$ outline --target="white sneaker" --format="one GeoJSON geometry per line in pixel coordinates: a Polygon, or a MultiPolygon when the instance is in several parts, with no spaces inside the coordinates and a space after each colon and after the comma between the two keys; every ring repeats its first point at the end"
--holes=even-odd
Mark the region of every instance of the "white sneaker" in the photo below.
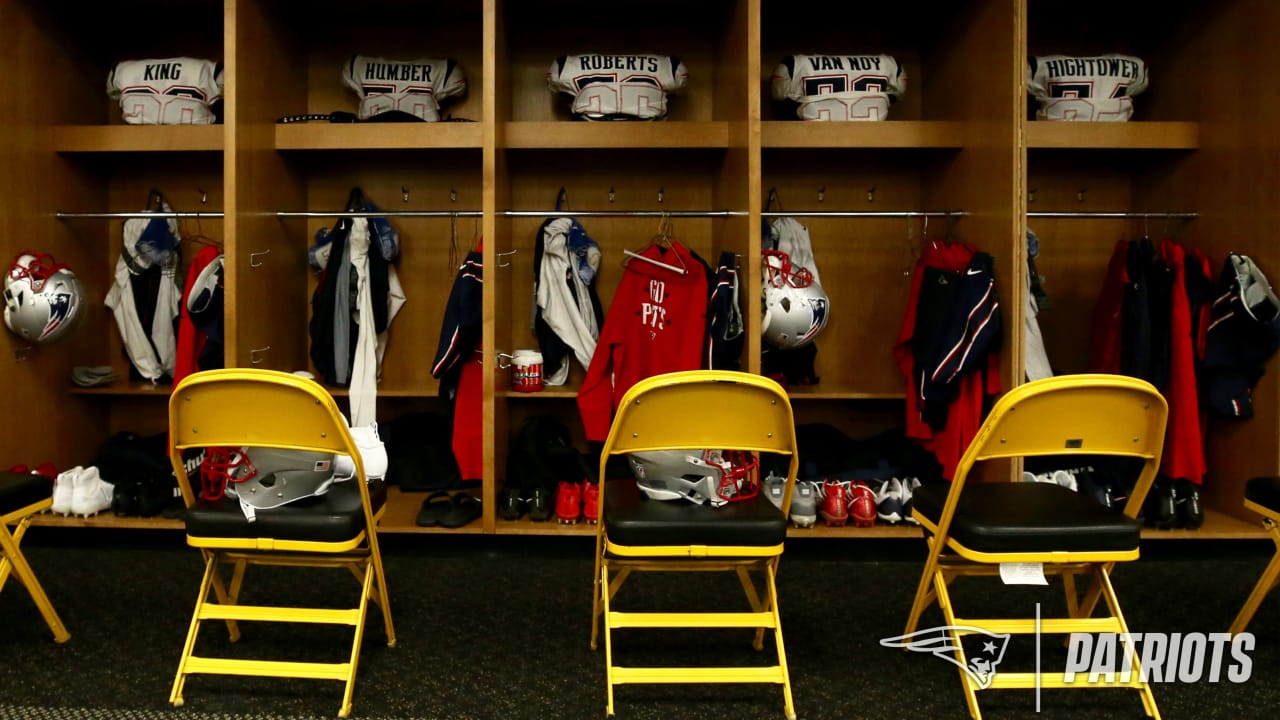
{"type": "Polygon", "coordinates": [[[96,514],[111,507],[114,489],[114,485],[101,479],[98,469],[94,466],[90,466],[80,471],[74,486],[74,492],[71,504],[71,514],[86,517],[96,514]]]}
{"type": "Polygon", "coordinates": [[[903,521],[903,487],[901,481],[896,477],[883,482],[879,491],[875,492],[875,497],[878,517],[883,521],[893,524],[903,521]]]}
{"type": "Polygon", "coordinates": [[[919,524],[912,514],[913,508],[913,501],[914,491],[921,486],[921,481],[917,478],[913,477],[901,478],[901,494],[903,509],[903,521],[913,524],[919,524]]]}
{"type": "MultiPolygon", "coordinates": [[[[378,435],[376,422],[366,427],[350,427],[350,433],[360,453],[368,480],[382,480],[385,476],[389,463],[385,446],[378,435]]],[[[335,457],[334,474],[336,479],[344,480],[351,479],[355,474],[355,464],[349,456],[339,454],[335,457]]]]}
{"type": "Polygon", "coordinates": [[[786,478],[777,476],[770,472],[766,477],[763,483],[766,496],[774,506],[781,510],[785,493],[786,478]]]}
{"type": "Polygon", "coordinates": [[[83,470],[82,466],[77,466],[57,475],[54,481],[51,510],[53,514],[67,515],[71,514],[75,485],[80,474],[83,470]]]}
{"type": "Polygon", "coordinates": [[[815,526],[817,518],[817,502],[815,489],[819,483],[797,481],[794,488],[790,512],[790,519],[797,527],[806,528],[815,526]]]}
{"type": "Polygon", "coordinates": [[[1037,476],[1030,472],[1024,470],[1022,474],[1022,482],[1037,482],[1037,476]]]}
{"type": "Polygon", "coordinates": [[[1057,484],[1067,488],[1073,491],[1078,491],[1078,485],[1075,476],[1067,471],[1059,470],[1054,473],[1052,477],[1053,481],[1057,484]]]}

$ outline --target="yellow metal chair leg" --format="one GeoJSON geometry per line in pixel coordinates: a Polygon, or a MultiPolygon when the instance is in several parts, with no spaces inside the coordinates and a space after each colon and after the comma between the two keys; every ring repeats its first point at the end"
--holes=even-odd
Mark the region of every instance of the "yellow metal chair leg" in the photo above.
{"type": "Polygon", "coordinates": [[[353,692],[359,657],[359,651],[362,645],[363,631],[366,618],[369,598],[372,593],[374,575],[370,566],[364,574],[365,580],[362,588],[358,616],[355,624],[353,643],[348,668],[342,704],[339,711],[339,717],[349,717],[352,708],[353,692]]]}
{"type": "MultiPolygon", "coordinates": [[[[1118,599],[1110,581],[1108,568],[1104,566],[1097,566],[1095,570],[1096,584],[1104,598],[1112,617],[1116,620],[1122,637],[1129,636],[1129,630],[1121,612],[1118,599]]],[[[1141,682],[1139,689],[1141,699],[1148,716],[1154,720],[1162,720],[1158,708],[1149,682],[1141,682]]],[[[1141,661],[1136,655],[1131,658],[1135,673],[1141,678],[1141,661]]]]}
{"type": "Polygon", "coordinates": [[[386,576],[381,558],[379,545],[376,535],[370,533],[370,556],[367,571],[375,573],[376,591],[378,598],[378,602],[383,618],[384,626],[388,647],[395,647],[397,641],[389,601],[389,594],[386,583],[386,576]]]}
{"type": "Polygon", "coordinates": [[[24,556],[19,553],[17,540],[25,531],[25,526],[29,521],[25,518],[19,524],[19,530],[14,534],[10,533],[8,527],[0,524],[0,554],[3,558],[0,563],[4,578],[11,571],[16,575],[20,583],[27,589],[54,637],[56,643],[65,643],[70,636],[24,556]]]}
{"type": "Polygon", "coordinates": [[[939,545],[931,535],[928,539],[929,547],[929,552],[924,570],[921,575],[911,610],[909,615],[904,634],[910,634],[916,630],[920,618],[926,608],[936,599],[934,591],[934,576],[937,572],[938,564],[939,545]]]}
{"type": "MultiPolygon", "coordinates": [[[[744,565],[736,568],[737,575],[747,597],[749,605],[754,612],[768,612],[771,608],[761,600],[748,570],[744,565]]],[[[756,629],[752,647],[757,651],[763,651],[763,639],[765,628],[761,627],[756,629]]],[[[765,570],[768,572],[768,565],[765,570]]]]}
{"type": "MultiPolygon", "coordinates": [[[[972,720],[981,720],[981,712],[978,705],[976,691],[973,686],[972,681],[964,669],[967,665],[967,660],[965,656],[959,633],[951,629],[950,634],[956,649],[956,659],[959,664],[959,673],[967,704],[972,720]]],[[[944,623],[948,626],[955,626],[955,617],[948,590],[949,580],[942,569],[936,569],[933,575],[933,581],[938,603],[944,617],[944,623]]]]}
{"type": "Polygon", "coordinates": [[[1280,526],[1267,517],[1264,522],[1276,546],[1276,552],[1249,596],[1246,602],[1231,625],[1229,631],[1233,634],[1243,632],[1266,597],[1280,579],[1280,526]]]}
{"type": "Polygon", "coordinates": [[[609,618],[610,592],[607,563],[602,563],[600,575],[600,593],[599,598],[602,609],[602,616],[604,624],[604,633],[606,669],[607,702],[606,713],[608,717],[614,717],[613,670],[611,648],[611,629],[609,625],[609,618]]]}
{"type": "Polygon", "coordinates": [[[217,558],[213,553],[205,552],[206,567],[189,628],[180,659],[169,702],[177,708],[183,705],[182,692],[185,684],[187,663],[193,652],[200,625],[200,617],[216,573],[217,558]]]}
{"type": "Polygon", "coordinates": [[[770,562],[766,569],[766,574],[768,601],[773,617],[776,650],[782,679],[784,698],[784,710],[787,720],[796,720],[796,716],[784,644],[776,586],[776,562],[770,562]]]}
{"type": "Polygon", "coordinates": [[[598,586],[601,576],[603,557],[603,542],[599,530],[596,537],[596,547],[594,563],[593,583],[597,585],[596,590],[593,594],[592,623],[592,628],[590,640],[590,647],[593,651],[597,649],[597,645],[601,615],[601,604],[600,600],[602,589],[598,586]]]}
{"type": "MultiPolygon", "coordinates": [[[[12,540],[15,548],[20,546],[23,537],[30,523],[29,515],[18,522],[12,534],[12,540]]],[[[0,590],[2,590],[10,574],[12,565],[8,562],[7,554],[0,554],[0,590]]]]}

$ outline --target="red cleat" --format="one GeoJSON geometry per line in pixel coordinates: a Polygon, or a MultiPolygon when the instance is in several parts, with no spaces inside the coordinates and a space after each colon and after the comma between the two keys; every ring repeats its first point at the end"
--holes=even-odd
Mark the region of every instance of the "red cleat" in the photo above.
{"type": "Polygon", "coordinates": [[[593,524],[598,523],[599,485],[585,480],[582,482],[582,511],[584,520],[588,523],[593,524]]]}
{"type": "Polygon", "coordinates": [[[839,482],[827,480],[823,484],[822,490],[823,498],[819,508],[819,513],[827,526],[843,527],[849,519],[848,505],[845,486],[839,482]]]}
{"type": "Polygon", "coordinates": [[[865,482],[859,481],[851,481],[848,491],[849,497],[850,514],[856,527],[873,527],[877,518],[877,506],[875,494],[865,482]]]}
{"type": "Polygon", "coordinates": [[[578,522],[582,509],[582,490],[580,484],[561,481],[558,487],[555,509],[555,513],[558,523],[571,524],[578,522]]]}

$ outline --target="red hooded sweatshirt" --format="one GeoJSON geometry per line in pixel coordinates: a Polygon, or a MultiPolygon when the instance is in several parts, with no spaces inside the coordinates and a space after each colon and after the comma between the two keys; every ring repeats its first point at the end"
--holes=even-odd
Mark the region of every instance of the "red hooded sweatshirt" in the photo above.
{"type": "Polygon", "coordinates": [[[588,441],[604,441],[607,437],[617,403],[628,389],[641,379],[669,372],[700,369],[705,342],[706,314],[708,303],[707,279],[701,265],[677,241],[671,241],[669,249],[654,243],[640,254],[686,270],[683,274],[634,258],[629,261],[608,313],[577,400],[588,441]]]}

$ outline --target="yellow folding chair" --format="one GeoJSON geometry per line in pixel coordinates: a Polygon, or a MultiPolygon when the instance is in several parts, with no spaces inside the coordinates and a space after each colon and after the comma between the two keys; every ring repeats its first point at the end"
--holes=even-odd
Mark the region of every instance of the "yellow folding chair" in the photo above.
{"type": "Polygon", "coordinates": [[[52,481],[43,475],[5,472],[0,474],[0,590],[12,572],[27,589],[53,635],[56,642],[61,643],[66,642],[70,636],[45,593],[19,546],[33,516],[52,505],[52,481]]]}
{"type": "Polygon", "coordinates": [[[1138,559],[1141,526],[1136,517],[1159,468],[1168,406],[1154,387],[1144,381],[1116,375],[1070,375],[1040,380],[1015,388],[999,400],[962,457],[950,485],[923,486],[913,496],[913,517],[923,526],[930,550],[906,626],[906,638],[915,633],[922,613],[935,600],[942,611],[970,713],[974,720],[980,720],[977,690],[1000,689],[1124,687],[1138,689],[1147,715],[1160,720],[1155,700],[1134,656],[1134,672],[1113,674],[1115,681],[1091,683],[1059,673],[992,672],[991,657],[966,658],[961,636],[979,633],[1006,635],[1129,632],[1108,575],[1115,563],[1138,559]],[[1000,458],[1083,455],[1135,456],[1143,461],[1141,474],[1121,513],[1101,506],[1092,499],[1055,484],[1031,482],[967,482],[977,462],[1000,458]],[[987,618],[956,614],[948,589],[954,577],[966,575],[998,575],[1003,563],[1041,563],[1046,576],[1062,576],[1068,618],[987,618]],[[1082,598],[1077,592],[1076,575],[1091,575],[1093,582],[1082,598]],[[1104,598],[1109,615],[1093,617],[1099,595],[1104,598]]]}
{"type": "Polygon", "coordinates": [[[211,674],[341,680],[346,684],[339,715],[349,715],[369,600],[381,608],[388,646],[396,645],[376,527],[385,506],[386,490],[381,482],[369,485],[359,451],[330,393],[313,381],[273,370],[225,369],[197,373],[184,378],[171,395],[169,406],[170,457],[185,501],[188,544],[200,549],[205,561],[205,571],[170,698],[172,705],[182,706],[184,684],[191,674],[211,674]],[[196,495],[182,458],[184,449],[212,447],[256,447],[342,454],[352,457],[357,473],[351,481],[336,483],[323,495],[270,510],[259,510],[253,523],[247,520],[236,499],[204,500],[196,495]],[[354,632],[348,661],[337,663],[275,661],[203,657],[193,654],[198,633],[204,621],[225,621],[233,643],[240,638],[239,621],[265,621],[350,626],[354,632]],[[237,604],[248,565],[347,568],[361,585],[358,605],[349,609],[247,605],[237,604]],[[230,582],[225,581],[223,565],[231,566],[230,582]]]}
{"type": "Polygon", "coordinates": [[[1263,524],[1276,546],[1276,552],[1239,613],[1231,625],[1229,632],[1233,634],[1243,632],[1247,627],[1265,597],[1276,585],[1280,576],[1280,477],[1258,477],[1250,479],[1246,485],[1244,505],[1261,516],[1263,524]]]}
{"type": "Polygon", "coordinates": [[[624,684],[693,683],[765,683],[782,685],[786,718],[795,719],[795,714],[777,602],[776,574],[786,535],[786,519],[798,467],[792,411],[785,391],[772,380],[746,373],[715,371],[688,371],[661,375],[638,382],[622,398],[601,455],[592,634],[590,647],[595,648],[603,619],[607,680],[607,714],[614,715],[614,686],[624,684]],[[609,456],[627,453],[686,449],[712,449],[788,455],[789,465],[781,510],[761,492],[754,500],[734,502],[718,508],[677,500],[651,500],[639,489],[634,478],[607,480],[605,469],[609,456]],[[625,628],[755,628],[754,649],[762,650],[765,630],[772,629],[776,646],[776,665],[755,667],[628,667],[613,664],[612,632],[625,628]],[[619,612],[610,606],[620,587],[633,571],[736,572],[751,610],[739,612],[619,612]],[[751,571],[763,573],[763,594],[758,589],[751,571]]]}

